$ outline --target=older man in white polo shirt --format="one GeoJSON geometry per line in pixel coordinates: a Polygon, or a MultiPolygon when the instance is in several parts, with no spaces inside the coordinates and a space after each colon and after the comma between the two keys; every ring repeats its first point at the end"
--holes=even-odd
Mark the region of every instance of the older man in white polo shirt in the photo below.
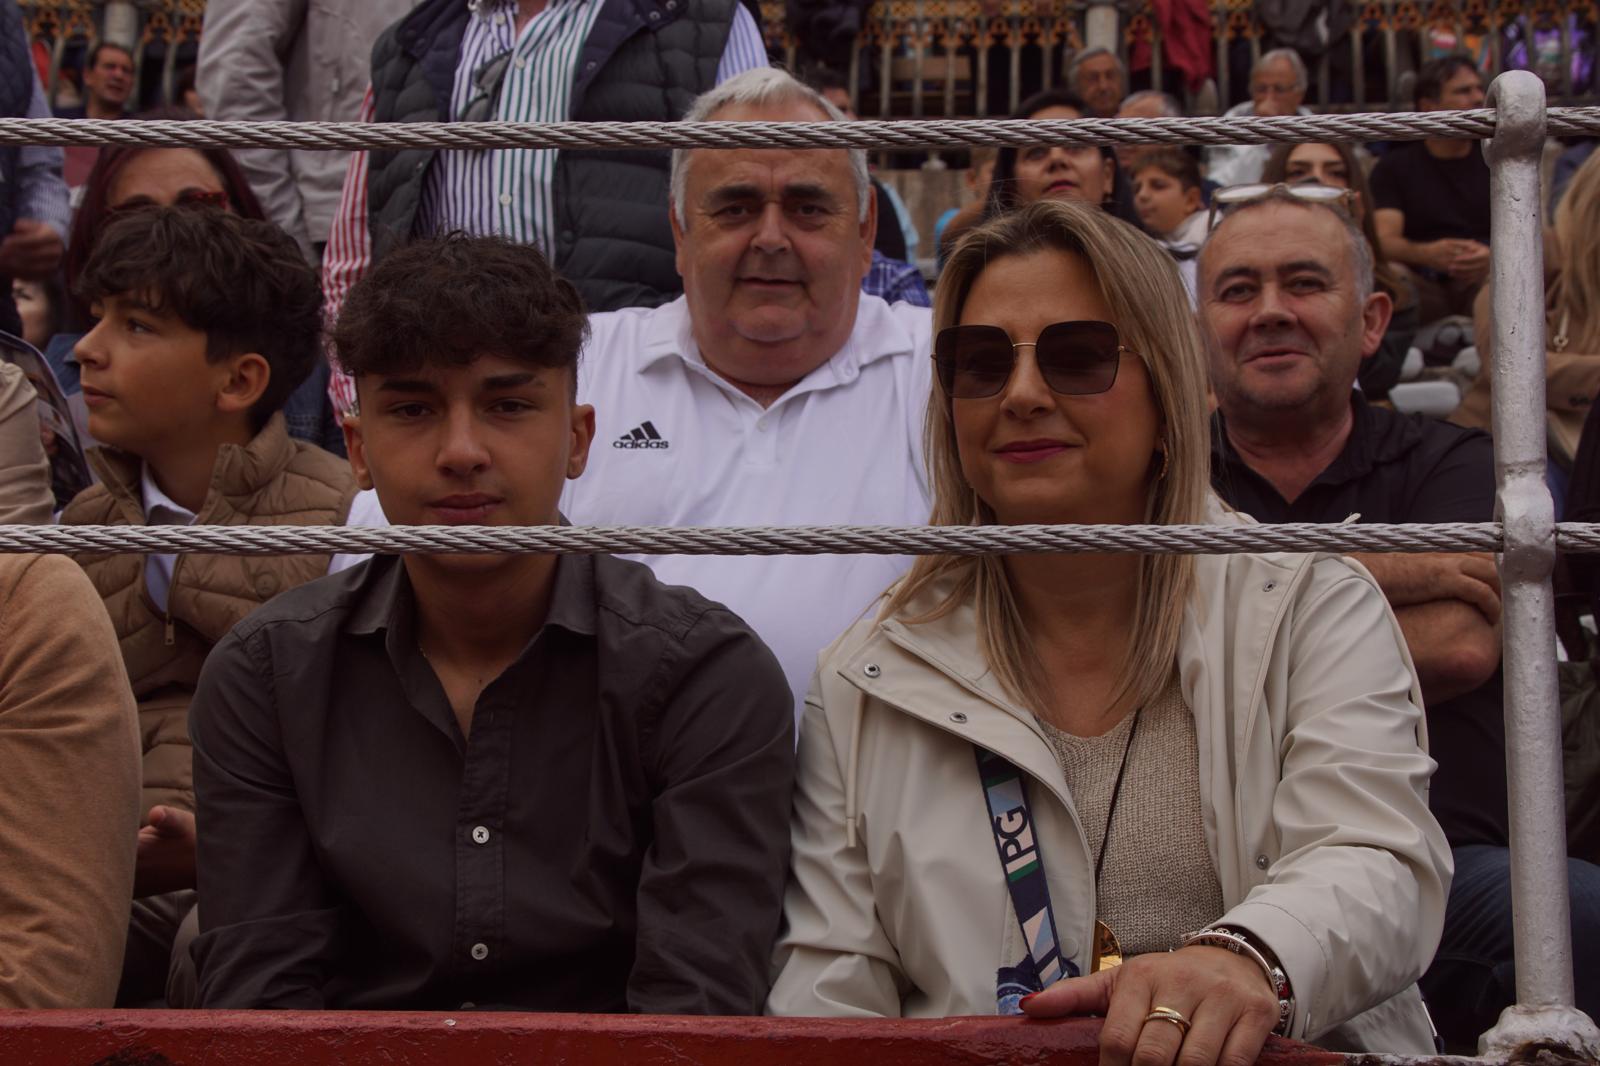
{"type": "MultiPolygon", "coordinates": [[[[578,378],[580,399],[595,406],[596,428],[588,471],[567,487],[562,510],[574,523],[657,525],[915,524],[927,521],[931,505],[922,460],[922,429],[930,389],[931,317],[928,309],[884,302],[859,290],[871,258],[876,220],[864,151],[743,149],[674,152],[671,221],[686,295],[662,307],[596,314],[578,378]]],[[[801,704],[820,652],[908,566],[904,556],[643,556],[661,579],[691,586],[738,612],[776,652],[801,704]]],[[[831,104],[784,72],[763,68],[739,75],[698,98],[685,120],[818,121],[843,118],[831,104]]]]}

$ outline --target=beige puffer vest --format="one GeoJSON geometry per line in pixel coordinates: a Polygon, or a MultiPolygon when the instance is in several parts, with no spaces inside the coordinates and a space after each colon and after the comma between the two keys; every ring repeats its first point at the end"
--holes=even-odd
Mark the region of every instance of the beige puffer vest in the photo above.
{"type": "MultiPolygon", "coordinates": [[[[213,645],[244,617],[277,594],[327,573],[329,554],[270,557],[201,554],[181,555],[175,560],[166,613],[158,611],[145,588],[143,554],[83,554],[76,557],[99,592],[113,622],[139,708],[144,758],[144,811],[157,802],[192,810],[193,802],[187,711],[205,658],[213,645]]],[[[224,445],[218,453],[209,490],[194,524],[219,525],[328,525],[344,523],[358,486],[346,461],[317,447],[289,438],[280,413],[246,446],[224,445]]],[[[62,524],[143,525],[140,459],[111,449],[94,449],[88,458],[101,482],[80,493],[61,514],[62,524]]]]}

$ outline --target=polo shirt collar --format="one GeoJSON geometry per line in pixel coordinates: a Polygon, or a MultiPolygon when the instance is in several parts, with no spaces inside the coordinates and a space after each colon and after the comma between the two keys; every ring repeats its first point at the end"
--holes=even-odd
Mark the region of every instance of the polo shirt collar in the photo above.
{"type": "MultiPolygon", "coordinates": [[[[1422,440],[1421,430],[1412,419],[1401,416],[1383,417],[1370,406],[1360,392],[1352,390],[1352,426],[1350,435],[1339,455],[1311,482],[1307,489],[1320,485],[1340,485],[1365,477],[1377,468],[1401,458],[1422,440]]],[[[1221,410],[1215,414],[1212,445],[1214,465],[1218,470],[1229,467],[1250,469],[1228,438],[1221,410]]]]}
{"type": "MultiPolygon", "coordinates": [[[[881,359],[910,351],[915,343],[912,333],[881,298],[864,293],[860,297],[852,331],[841,349],[793,388],[790,394],[854,382],[865,367],[881,359]]],[[[675,358],[715,376],[705,362],[693,334],[686,296],[680,297],[649,314],[649,320],[643,331],[644,348],[639,367],[643,373],[664,360],[675,358]]]]}

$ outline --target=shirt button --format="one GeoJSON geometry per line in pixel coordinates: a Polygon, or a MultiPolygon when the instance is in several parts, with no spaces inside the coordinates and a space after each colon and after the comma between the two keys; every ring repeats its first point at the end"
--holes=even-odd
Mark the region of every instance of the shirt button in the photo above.
{"type": "Polygon", "coordinates": [[[508,193],[502,193],[499,197],[499,203],[503,206],[510,206],[512,202],[512,196],[508,193]]]}
{"type": "Polygon", "coordinates": [[[481,845],[487,843],[490,837],[490,832],[485,826],[478,826],[473,828],[471,835],[473,841],[477,844],[481,845]]]}
{"type": "Polygon", "coordinates": [[[473,944],[470,950],[471,957],[475,960],[482,961],[488,956],[489,950],[486,944],[481,942],[473,944]]]}
{"type": "Polygon", "coordinates": [[[527,63],[525,58],[520,57],[515,60],[514,64],[517,70],[522,70],[526,68],[527,63]]]}
{"type": "Polygon", "coordinates": [[[1271,862],[1266,854],[1261,854],[1256,857],[1255,864],[1259,870],[1267,870],[1271,862]]]}
{"type": "Polygon", "coordinates": [[[767,417],[761,417],[757,422],[757,426],[759,430],[764,431],[768,430],[769,423],[767,417]]]}

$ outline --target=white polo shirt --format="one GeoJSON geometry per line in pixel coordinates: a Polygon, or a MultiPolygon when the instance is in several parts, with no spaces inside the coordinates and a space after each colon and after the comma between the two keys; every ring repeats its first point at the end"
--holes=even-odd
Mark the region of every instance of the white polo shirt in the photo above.
{"type": "MultiPolygon", "coordinates": [[[[563,493],[562,511],[574,524],[702,526],[745,525],[924,524],[932,511],[921,447],[925,412],[931,386],[931,312],[862,295],[853,334],[841,350],[766,409],[707,368],[693,339],[685,298],[655,309],[632,309],[591,315],[592,336],[579,368],[579,400],[595,406],[596,432],[586,473],[563,493]]],[[[795,693],[798,714],[820,653],[911,564],[906,556],[649,556],[635,556],[668,583],[687,585],[740,614],[775,652],[795,693]]]]}

